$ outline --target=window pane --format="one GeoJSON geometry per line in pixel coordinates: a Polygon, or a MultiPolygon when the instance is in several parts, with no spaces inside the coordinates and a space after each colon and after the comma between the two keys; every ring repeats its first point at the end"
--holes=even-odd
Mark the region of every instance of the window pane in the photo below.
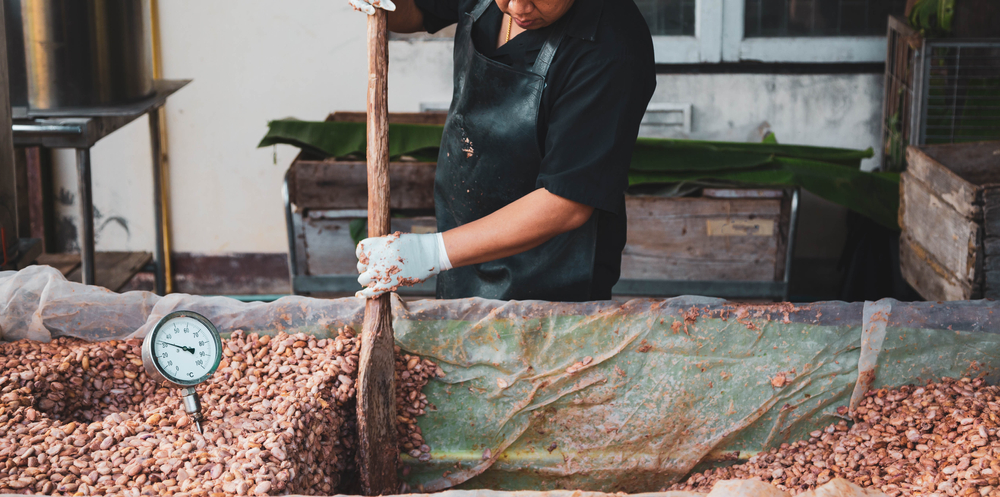
{"type": "Polygon", "coordinates": [[[885,35],[887,27],[887,19],[890,14],[902,15],[907,0],[745,0],[745,37],[835,36],[852,36],[885,35]]]}
{"type": "Polygon", "coordinates": [[[673,35],[694,36],[695,32],[694,22],[695,18],[695,0],[636,0],[636,4],[642,13],[650,29],[652,35],[673,35]]]}

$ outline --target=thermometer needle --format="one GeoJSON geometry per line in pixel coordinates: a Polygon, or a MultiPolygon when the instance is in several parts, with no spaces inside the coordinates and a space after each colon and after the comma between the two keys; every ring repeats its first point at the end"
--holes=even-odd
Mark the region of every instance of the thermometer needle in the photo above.
{"type": "Polygon", "coordinates": [[[170,345],[174,347],[178,348],[186,352],[193,354],[195,353],[195,349],[191,347],[188,347],[176,345],[168,342],[161,342],[166,345],[170,345]]]}

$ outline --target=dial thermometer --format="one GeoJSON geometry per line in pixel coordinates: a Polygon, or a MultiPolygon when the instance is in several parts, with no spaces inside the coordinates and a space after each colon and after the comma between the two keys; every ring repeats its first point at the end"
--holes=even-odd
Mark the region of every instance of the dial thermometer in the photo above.
{"type": "Polygon", "coordinates": [[[202,432],[201,422],[202,418],[200,401],[195,390],[195,386],[207,380],[218,368],[223,354],[219,332],[209,320],[200,314],[190,311],[175,311],[163,317],[145,337],[142,346],[142,359],[144,368],[148,376],[159,383],[180,389],[185,410],[193,419],[199,432],[202,432]]]}

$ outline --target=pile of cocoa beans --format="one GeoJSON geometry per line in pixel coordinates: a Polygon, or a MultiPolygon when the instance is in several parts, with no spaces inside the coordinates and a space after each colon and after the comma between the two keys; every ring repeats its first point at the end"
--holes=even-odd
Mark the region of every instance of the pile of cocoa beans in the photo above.
{"type": "MultiPolygon", "coordinates": [[[[330,495],[337,493],[341,476],[353,469],[357,434],[353,431],[358,357],[361,342],[350,328],[342,328],[334,338],[320,339],[304,334],[268,336],[236,331],[223,341],[224,356],[216,373],[197,389],[202,403],[204,434],[199,434],[182,408],[178,391],[155,384],[143,371],[139,340],[94,342],[61,337],[49,343],[23,341],[0,344],[0,493],[37,493],[53,495],[263,495],[288,493],[330,495]]],[[[415,421],[429,405],[421,390],[432,378],[444,375],[433,362],[397,351],[396,372],[399,449],[425,461],[432,456],[415,421]]]]}
{"type": "Polygon", "coordinates": [[[997,434],[1000,423],[1000,389],[978,379],[963,378],[959,380],[944,378],[941,382],[870,391],[856,410],[853,424],[844,421],[810,433],[810,439],[787,444],[756,455],[743,464],[711,470],[690,476],[685,482],[672,486],[673,490],[708,490],[718,480],[759,478],[793,494],[821,485],[834,478],[843,478],[862,486],[877,489],[890,496],[1000,496],[1000,439],[997,434]]]}

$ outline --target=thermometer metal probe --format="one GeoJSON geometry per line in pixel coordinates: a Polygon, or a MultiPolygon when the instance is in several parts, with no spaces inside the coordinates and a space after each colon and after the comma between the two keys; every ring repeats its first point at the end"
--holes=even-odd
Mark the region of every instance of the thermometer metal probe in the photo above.
{"type": "Polygon", "coordinates": [[[148,376],[157,382],[180,390],[185,411],[192,419],[199,432],[203,431],[202,424],[203,418],[200,400],[194,387],[210,378],[220,364],[222,357],[222,347],[220,335],[215,326],[205,317],[192,311],[175,311],[163,317],[145,337],[142,346],[142,359],[144,368],[148,376]]]}

